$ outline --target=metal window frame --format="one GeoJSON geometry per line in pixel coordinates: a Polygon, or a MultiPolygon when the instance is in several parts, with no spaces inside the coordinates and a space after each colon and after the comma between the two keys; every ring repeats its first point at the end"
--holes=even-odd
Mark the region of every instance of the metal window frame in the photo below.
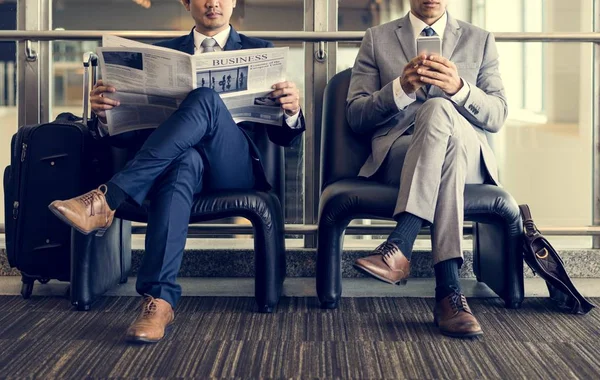
{"type": "MultiPolygon", "coordinates": [[[[593,92],[593,104],[592,108],[593,116],[593,162],[592,173],[593,177],[592,220],[594,226],[600,226],[600,39],[594,43],[594,49],[593,92]]],[[[600,36],[600,17],[598,13],[600,10],[600,0],[594,0],[593,6],[594,22],[594,31],[600,36]]],[[[600,248],[600,236],[594,236],[592,243],[592,247],[596,249],[600,248]]]]}
{"type": "MultiPolygon", "coordinates": [[[[50,112],[50,89],[51,81],[50,52],[51,41],[46,40],[19,39],[17,46],[17,94],[18,126],[49,121],[50,112]]],[[[19,32],[28,31],[37,31],[44,32],[52,29],[51,0],[20,0],[17,4],[17,28],[19,32]]]]}
{"type": "MultiPolygon", "coordinates": [[[[162,40],[181,36],[187,33],[183,31],[122,30],[51,30],[34,29],[30,30],[18,30],[14,31],[0,30],[0,41],[16,41],[20,42],[28,40],[37,41],[50,41],[61,40],[82,41],[101,40],[103,35],[110,34],[125,38],[149,40],[162,40]]],[[[350,42],[359,44],[364,36],[365,31],[344,31],[340,32],[330,31],[313,32],[309,31],[296,31],[292,32],[286,31],[277,32],[271,31],[243,31],[244,35],[276,41],[297,42],[350,42]]],[[[558,33],[536,32],[493,32],[496,42],[535,42],[580,43],[600,43],[600,30],[595,32],[562,32],[558,33]]]]}

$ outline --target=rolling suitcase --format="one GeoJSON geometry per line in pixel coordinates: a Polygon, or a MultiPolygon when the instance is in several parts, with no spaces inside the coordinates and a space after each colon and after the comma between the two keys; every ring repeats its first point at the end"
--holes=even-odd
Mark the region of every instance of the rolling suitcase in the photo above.
{"type": "MultiPolygon", "coordinates": [[[[53,122],[21,127],[11,140],[11,164],[4,171],[6,249],[10,266],[19,269],[22,275],[22,286],[21,293],[24,298],[30,298],[35,280],[45,283],[52,279],[71,281],[72,242],[80,237],[72,236],[71,228],[60,220],[49,211],[48,204],[57,199],[68,199],[88,191],[109,179],[110,173],[107,166],[101,162],[110,155],[109,148],[95,138],[87,124],[87,105],[89,98],[89,76],[90,68],[94,79],[97,61],[96,57],[89,53],[84,56],[84,112],[83,119],[69,113],[60,114],[53,122]]],[[[124,254],[119,231],[112,231],[102,243],[108,254],[119,256],[119,267],[111,266],[111,270],[117,273],[120,283],[126,279],[127,257],[123,258],[124,254]]],[[[101,282],[111,282],[111,272],[97,274],[104,277],[101,282]]],[[[119,219],[111,230],[126,228],[119,219]]],[[[91,293],[103,293],[108,285],[95,289],[91,293]]],[[[75,290],[71,283],[71,294],[75,290]]]]}

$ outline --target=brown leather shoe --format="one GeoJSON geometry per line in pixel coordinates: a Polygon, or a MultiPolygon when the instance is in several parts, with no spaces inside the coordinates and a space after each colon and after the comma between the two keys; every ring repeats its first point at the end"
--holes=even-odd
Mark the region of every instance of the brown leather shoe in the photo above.
{"type": "Polygon", "coordinates": [[[434,308],[434,322],[443,335],[460,338],[475,337],[483,334],[482,330],[478,322],[468,305],[465,297],[462,293],[454,292],[443,299],[437,302],[434,308]]]}
{"type": "Polygon", "coordinates": [[[410,273],[410,261],[405,257],[396,244],[386,241],[376,248],[373,255],[357,259],[354,264],[355,268],[364,272],[382,281],[392,284],[401,285],[405,285],[410,273]]]}
{"type": "Polygon", "coordinates": [[[140,313],[136,319],[127,330],[126,337],[129,342],[144,343],[155,343],[161,340],[166,334],[166,330],[172,323],[174,319],[174,311],[169,303],[161,299],[146,295],[142,303],[142,308],[140,313]]]}
{"type": "Polygon", "coordinates": [[[99,188],[77,197],[64,201],[58,200],[51,203],[48,207],[57,217],[71,226],[80,232],[86,235],[96,231],[96,236],[102,236],[112,223],[115,212],[109,208],[105,196],[107,189],[106,185],[101,185],[99,188]]]}

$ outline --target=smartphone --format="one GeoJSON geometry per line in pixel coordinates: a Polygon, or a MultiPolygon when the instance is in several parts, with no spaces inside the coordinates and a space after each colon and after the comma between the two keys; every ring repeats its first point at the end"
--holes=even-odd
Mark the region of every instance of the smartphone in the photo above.
{"type": "Polygon", "coordinates": [[[417,51],[418,55],[425,54],[429,55],[433,54],[442,55],[442,41],[440,36],[422,36],[417,38],[416,42],[417,44],[417,51]]]}

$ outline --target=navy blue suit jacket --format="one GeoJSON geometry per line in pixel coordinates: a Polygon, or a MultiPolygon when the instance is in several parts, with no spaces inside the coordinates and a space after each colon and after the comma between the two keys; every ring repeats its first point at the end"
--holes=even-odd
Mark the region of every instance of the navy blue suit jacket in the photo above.
{"type": "MultiPolygon", "coordinates": [[[[301,128],[289,128],[284,119],[283,126],[276,126],[264,124],[259,126],[265,128],[269,138],[274,143],[283,146],[289,146],[305,129],[305,122],[302,113],[298,119],[301,124],[301,128]]],[[[262,164],[259,150],[253,140],[254,130],[258,127],[256,123],[245,122],[238,124],[248,139],[250,146],[251,153],[257,164],[254,169],[256,180],[256,187],[260,189],[269,189],[270,185],[266,178],[262,164]]],[[[235,50],[259,48],[269,48],[274,46],[270,41],[249,37],[239,33],[232,27],[229,37],[223,50],[235,50]]],[[[159,42],[154,45],[156,45],[169,48],[191,54],[195,53],[193,29],[188,35],[187,35],[159,42]]]]}

